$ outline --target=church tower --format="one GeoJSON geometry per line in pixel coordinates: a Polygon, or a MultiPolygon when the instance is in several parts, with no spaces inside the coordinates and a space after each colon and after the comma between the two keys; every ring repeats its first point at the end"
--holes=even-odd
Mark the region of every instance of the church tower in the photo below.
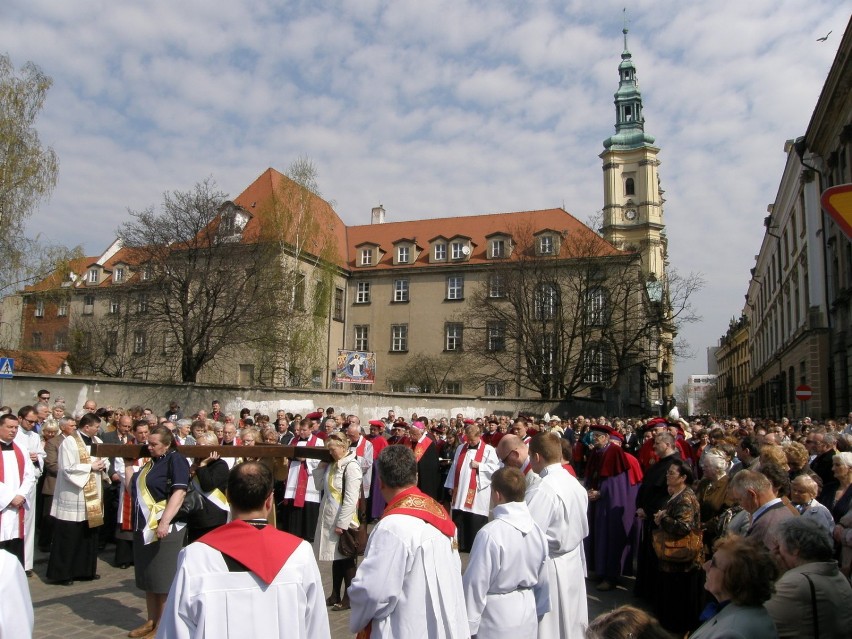
{"type": "Polygon", "coordinates": [[[659,148],[654,145],[655,138],[645,132],[642,100],[635,68],[627,41],[628,28],[624,26],[624,46],[619,67],[619,85],[614,97],[616,112],[615,134],[603,142],[605,150],[600,156],[603,162],[604,183],[603,236],[617,248],[639,251],[642,255],[643,271],[650,281],[664,282],[667,246],[663,216],[664,192],[660,186],[657,168],[659,148]]]}

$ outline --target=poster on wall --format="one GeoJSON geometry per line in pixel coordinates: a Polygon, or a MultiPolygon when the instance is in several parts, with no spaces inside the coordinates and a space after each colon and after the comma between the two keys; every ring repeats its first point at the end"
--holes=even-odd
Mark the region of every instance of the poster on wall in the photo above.
{"type": "Polygon", "coordinates": [[[337,361],[337,366],[335,382],[347,383],[373,384],[375,380],[375,353],[369,352],[346,350],[338,350],[337,361]]]}

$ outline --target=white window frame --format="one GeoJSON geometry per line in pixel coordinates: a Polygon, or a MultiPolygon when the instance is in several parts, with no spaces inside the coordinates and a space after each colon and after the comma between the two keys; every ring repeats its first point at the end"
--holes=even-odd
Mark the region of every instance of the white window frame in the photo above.
{"type": "Polygon", "coordinates": [[[59,301],[57,312],[57,316],[62,317],[67,316],[68,312],[68,301],[64,299],[59,301]]]}
{"type": "Polygon", "coordinates": [[[150,266],[146,266],[142,268],[141,276],[141,280],[143,281],[147,281],[151,279],[152,271],[151,267],[150,266]]]}
{"type": "Polygon", "coordinates": [[[555,247],[554,238],[550,235],[543,235],[539,237],[538,241],[539,255],[553,255],[555,252],[555,247]]]}
{"type": "Polygon", "coordinates": [[[137,312],[144,313],[148,311],[148,297],[147,293],[140,293],[137,298],[137,312]]]}
{"type": "Polygon", "coordinates": [[[456,260],[462,259],[465,257],[463,251],[463,247],[466,245],[462,242],[457,242],[451,242],[451,259],[456,260]]]}
{"type": "Polygon", "coordinates": [[[589,325],[596,326],[602,325],[604,320],[606,294],[602,287],[594,287],[588,290],[587,294],[586,311],[587,321],[589,325]]]}
{"type": "Polygon", "coordinates": [[[487,323],[487,350],[490,352],[498,352],[505,351],[506,347],[505,340],[506,332],[504,323],[499,321],[493,321],[487,323]]]}
{"type": "Polygon", "coordinates": [[[460,300],[464,299],[464,276],[458,275],[454,276],[447,276],[446,299],[451,300],[460,300]]]}
{"type": "Polygon", "coordinates": [[[361,248],[360,263],[361,266],[369,266],[373,264],[373,248],[361,248]]]}
{"type": "Polygon", "coordinates": [[[490,276],[489,281],[489,293],[488,291],[489,298],[497,299],[506,297],[505,282],[505,277],[503,274],[495,273],[490,276]]]}
{"type": "Polygon", "coordinates": [[[500,259],[506,257],[506,241],[500,237],[496,239],[492,239],[490,243],[490,258],[495,259],[500,259]]]}
{"type": "Polygon", "coordinates": [[[135,331],[133,335],[134,343],[133,354],[138,355],[146,353],[146,335],[144,331],[135,331]]]}
{"type": "Polygon", "coordinates": [[[410,255],[410,247],[406,246],[397,246],[397,264],[405,264],[409,263],[410,255]]]}
{"type": "Polygon", "coordinates": [[[37,300],[35,304],[35,308],[34,315],[36,317],[44,317],[44,300],[37,300]]]}
{"type": "Polygon", "coordinates": [[[404,352],[408,351],[408,324],[393,324],[391,327],[391,352],[404,352]]]}
{"type": "Polygon", "coordinates": [[[363,352],[369,351],[369,325],[354,325],[354,342],[355,350],[363,352]]]}
{"type": "Polygon", "coordinates": [[[536,290],[535,305],[535,320],[552,320],[556,315],[559,305],[559,293],[557,285],[551,282],[547,282],[539,285],[536,290]]]}
{"type": "Polygon", "coordinates": [[[605,352],[599,345],[595,345],[587,350],[584,355],[583,382],[590,384],[598,384],[603,383],[605,363],[605,352]]]}
{"type": "Polygon", "coordinates": [[[124,268],[120,267],[114,270],[113,275],[113,280],[115,283],[119,283],[123,282],[124,278],[124,268]]]}
{"type": "Polygon", "coordinates": [[[120,310],[120,304],[118,300],[109,300],[109,308],[108,312],[112,315],[118,314],[120,310]]]}
{"type": "Polygon", "coordinates": [[[447,323],[445,326],[445,351],[461,351],[463,348],[463,334],[464,328],[462,323],[447,323]]]}
{"type": "Polygon", "coordinates": [[[394,287],[393,302],[409,302],[409,280],[406,278],[402,278],[394,281],[394,287]]]}
{"type": "Polygon", "coordinates": [[[443,394],[452,395],[460,395],[462,391],[462,386],[461,382],[457,381],[448,381],[444,383],[443,394]]]}
{"type": "Polygon", "coordinates": [[[371,289],[370,282],[362,281],[357,283],[356,303],[363,304],[370,303],[371,289]]]}
{"type": "Polygon", "coordinates": [[[88,284],[97,284],[99,281],[99,269],[95,268],[91,268],[88,272],[88,284]]]}
{"type": "Polygon", "coordinates": [[[434,245],[434,259],[437,261],[443,261],[447,259],[447,244],[442,242],[434,245]]]}

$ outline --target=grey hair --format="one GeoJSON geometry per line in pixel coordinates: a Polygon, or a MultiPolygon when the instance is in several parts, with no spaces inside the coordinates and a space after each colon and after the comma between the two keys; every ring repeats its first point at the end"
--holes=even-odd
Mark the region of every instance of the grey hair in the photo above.
{"type": "Polygon", "coordinates": [[[751,490],[757,493],[761,493],[771,489],[772,485],[769,479],[761,473],[748,470],[742,470],[736,474],[730,482],[730,489],[735,492],[743,492],[751,490]]]}
{"type": "Polygon", "coordinates": [[[658,433],[653,437],[655,442],[659,440],[667,443],[671,447],[675,447],[676,443],[675,437],[671,433],[667,431],[662,432],[658,433]]]}
{"type": "MultiPolygon", "coordinates": [[[[828,447],[832,448],[836,445],[838,437],[836,433],[832,431],[824,432],[823,439],[823,443],[828,447]]],[[[852,462],[846,465],[852,466],[852,462]]]]}
{"type": "Polygon", "coordinates": [[[58,427],[61,428],[65,426],[68,422],[73,422],[77,421],[69,417],[63,417],[59,419],[58,418],[57,423],[58,427]]]}
{"type": "Polygon", "coordinates": [[[192,422],[192,420],[187,418],[182,418],[182,419],[176,421],[176,426],[180,428],[186,426],[191,426],[192,422]]]}
{"type": "Polygon", "coordinates": [[[701,464],[717,471],[722,471],[727,469],[728,461],[723,453],[714,449],[710,449],[705,452],[701,459],[701,464]]]}
{"type": "Polygon", "coordinates": [[[37,411],[42,408],[44,408],[50,410],[50,408],[48,404],[44,402],[39,402],[35,404],[33,408],[37,411]]]}
{"type": "Polygon", "coordinates": [[[795,517],[783,521],[776,525],[775,532],[778,539],[790,553],[796,553],[803,563],[832,561],[834,556],[834,545],[827,530],[823,526],[812,519],[801,517],[795,517]]]}
{"type": "Polygon", "coordinates": [[[852,468],[852,452],[839,452],[835,454],[834,459],[839,460],[846,466],[852,468]]]}
{"type": "Polygon", "coordinates": [[[809,493],[815,496],[819,494],[819,486],[815,480],[810,476],[806,474],[796,476],[792,481],[790,485],[794,485],[798,484],[809,493]]]}

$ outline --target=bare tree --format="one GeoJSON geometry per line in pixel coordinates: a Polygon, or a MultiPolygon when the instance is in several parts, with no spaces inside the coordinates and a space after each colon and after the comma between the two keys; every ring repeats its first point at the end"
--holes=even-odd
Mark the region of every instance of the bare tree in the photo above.
{"type": "Polygon", "coordinates": [[[431,394],[446,394],[453,390],[454,384],[458,384],[458,392],[463,392],[469,382],[473,382],[476,378],[472,373],[472,360],[465,351],[456,353],[443,353],[439,355],[424,353],[417,353],[410,359],[406,365],[394,368],[387,375],[393,389],[399,392],[407,392],[431,394]]]}

